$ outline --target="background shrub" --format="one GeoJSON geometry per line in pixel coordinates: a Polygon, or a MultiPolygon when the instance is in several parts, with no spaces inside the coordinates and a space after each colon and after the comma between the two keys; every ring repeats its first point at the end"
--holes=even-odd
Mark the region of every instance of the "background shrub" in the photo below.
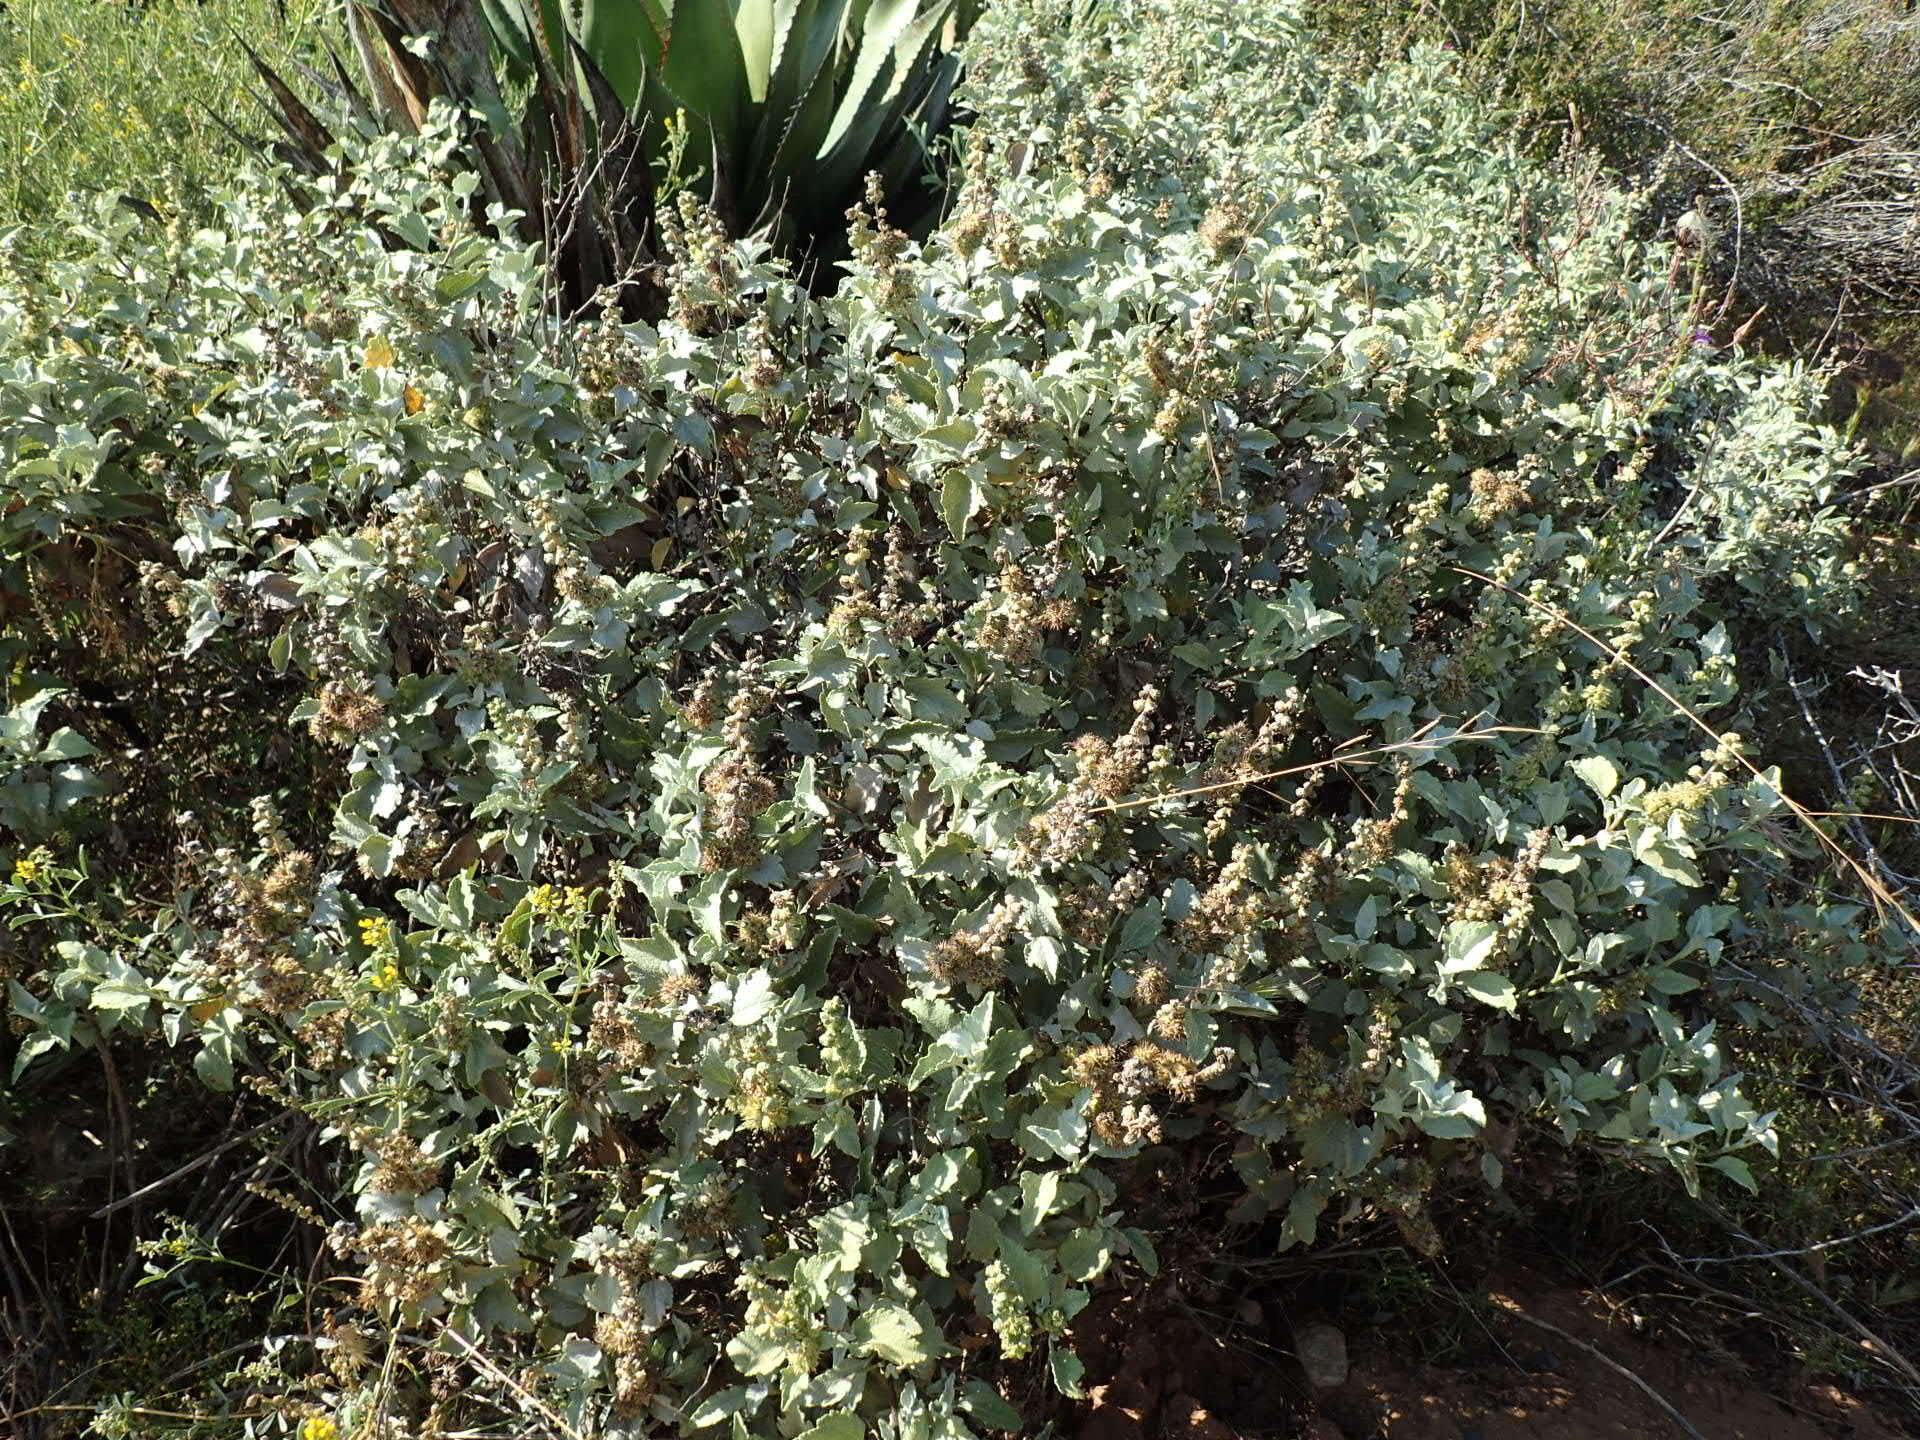
{"type": "Polygon", "coordinates": [[[1912,366],[1920,301],[1920,159],[1920,18],[1894,0],[1753,0],[1713,7],[1659,0],[1406,4],[1399,0],[1309,6],[1314,26],[1365,56],[1394,53],[1415,37],[1457,48],[1476,87],[1512,107],[1515,123],[1537,153],[1550,154],[1565,144],[1591,148],[1612,166],[1662,190],[1653,218],[1669,224],[1697,201],[1711,218],[1715,274],[1743,320],[1762,304],[1769,307],[1759,337],[1784,347],[1839,357],[1848,369],[1839,412],[1911,461],[1920,442],[1912,366]]]}

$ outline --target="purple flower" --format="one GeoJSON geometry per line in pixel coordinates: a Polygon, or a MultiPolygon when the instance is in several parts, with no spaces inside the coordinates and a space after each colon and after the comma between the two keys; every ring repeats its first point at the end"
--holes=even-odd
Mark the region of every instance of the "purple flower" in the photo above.
{"type": "Polygon", "coordinates": [[[1691,344],[1697,349],[1713,350],[1718,348],[1715,342],[1711,329],[1704,326],[1696,326],[1691,333],[1691,344]]]}

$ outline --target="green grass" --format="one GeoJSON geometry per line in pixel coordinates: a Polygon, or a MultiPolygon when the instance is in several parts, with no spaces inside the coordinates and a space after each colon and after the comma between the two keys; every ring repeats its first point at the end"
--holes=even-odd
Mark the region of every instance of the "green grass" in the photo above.
{"type": "Polygon", "coordinates": [[[68,191],[113,189],[150,200],[163,210],[198,211],[210,186],[229,173],[243,150],[214,115],[247,134],[267,130],[253,95],[258,87],[237,34],[274,64],[293,57],[312,63],[323,56],[321,38],[338,29],[335,0],[155,0],[140,5],[115,0],[14,0],[0,12],[0,226],[50,216],[68,191]]]}

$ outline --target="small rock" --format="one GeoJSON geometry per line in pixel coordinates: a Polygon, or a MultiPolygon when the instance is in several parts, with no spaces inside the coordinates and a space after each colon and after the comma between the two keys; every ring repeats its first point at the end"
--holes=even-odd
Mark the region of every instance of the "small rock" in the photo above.
{"type": "Polygon", "coordinates": [[[1347,1344],[1343,1332],[1331,1324],[1316,1322],[1301,1328],[1295,1335],[1295,1352],[1305,1371],[1309,1383],[1317,1389],[1333,1389],[1342,1386],[1348,1378],[1349,1364],[1347,1344]]]}

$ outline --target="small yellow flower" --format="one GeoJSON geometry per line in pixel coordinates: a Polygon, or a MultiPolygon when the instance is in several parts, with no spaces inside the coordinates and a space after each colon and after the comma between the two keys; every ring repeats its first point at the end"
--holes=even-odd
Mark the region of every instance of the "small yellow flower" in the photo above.
{"type": "Polygon", "coordinates": [[[392,931],[391,922],[383,917],[367,917],[361,919],[358,923],[362,943],[375,950],[385,948],[392,939],[392,931]]]}
{"type": "Polygon", "coordinates": [[[396,988],[402,983],[402,977],[397,963],[390,959],[380,962],[375,968],[370,978],[371,987],[377,991],[384,991],[396,988]]]}
{"type": "Polygon", "coordinates": [[[528,904],[531,912],[537,915],[552,915],[560,909],[561,900],[559,891],[552,884],[541,884],[533,889],[528,896],[528,904]]]}
{"type": "Polygon", "coordinates": [[[298,1432],[298,1440],[339,1440],[340,1431],[336,1423],[330,1417],[309,1417],[301,1423],[298,1432]]]}
{"type": "Polygon", "coordinates": [[[13,869],[13,878],[16,884],[30,885],[39,880],[43,872],[42,864],[34,857],[16,859],[13,869]]]}

